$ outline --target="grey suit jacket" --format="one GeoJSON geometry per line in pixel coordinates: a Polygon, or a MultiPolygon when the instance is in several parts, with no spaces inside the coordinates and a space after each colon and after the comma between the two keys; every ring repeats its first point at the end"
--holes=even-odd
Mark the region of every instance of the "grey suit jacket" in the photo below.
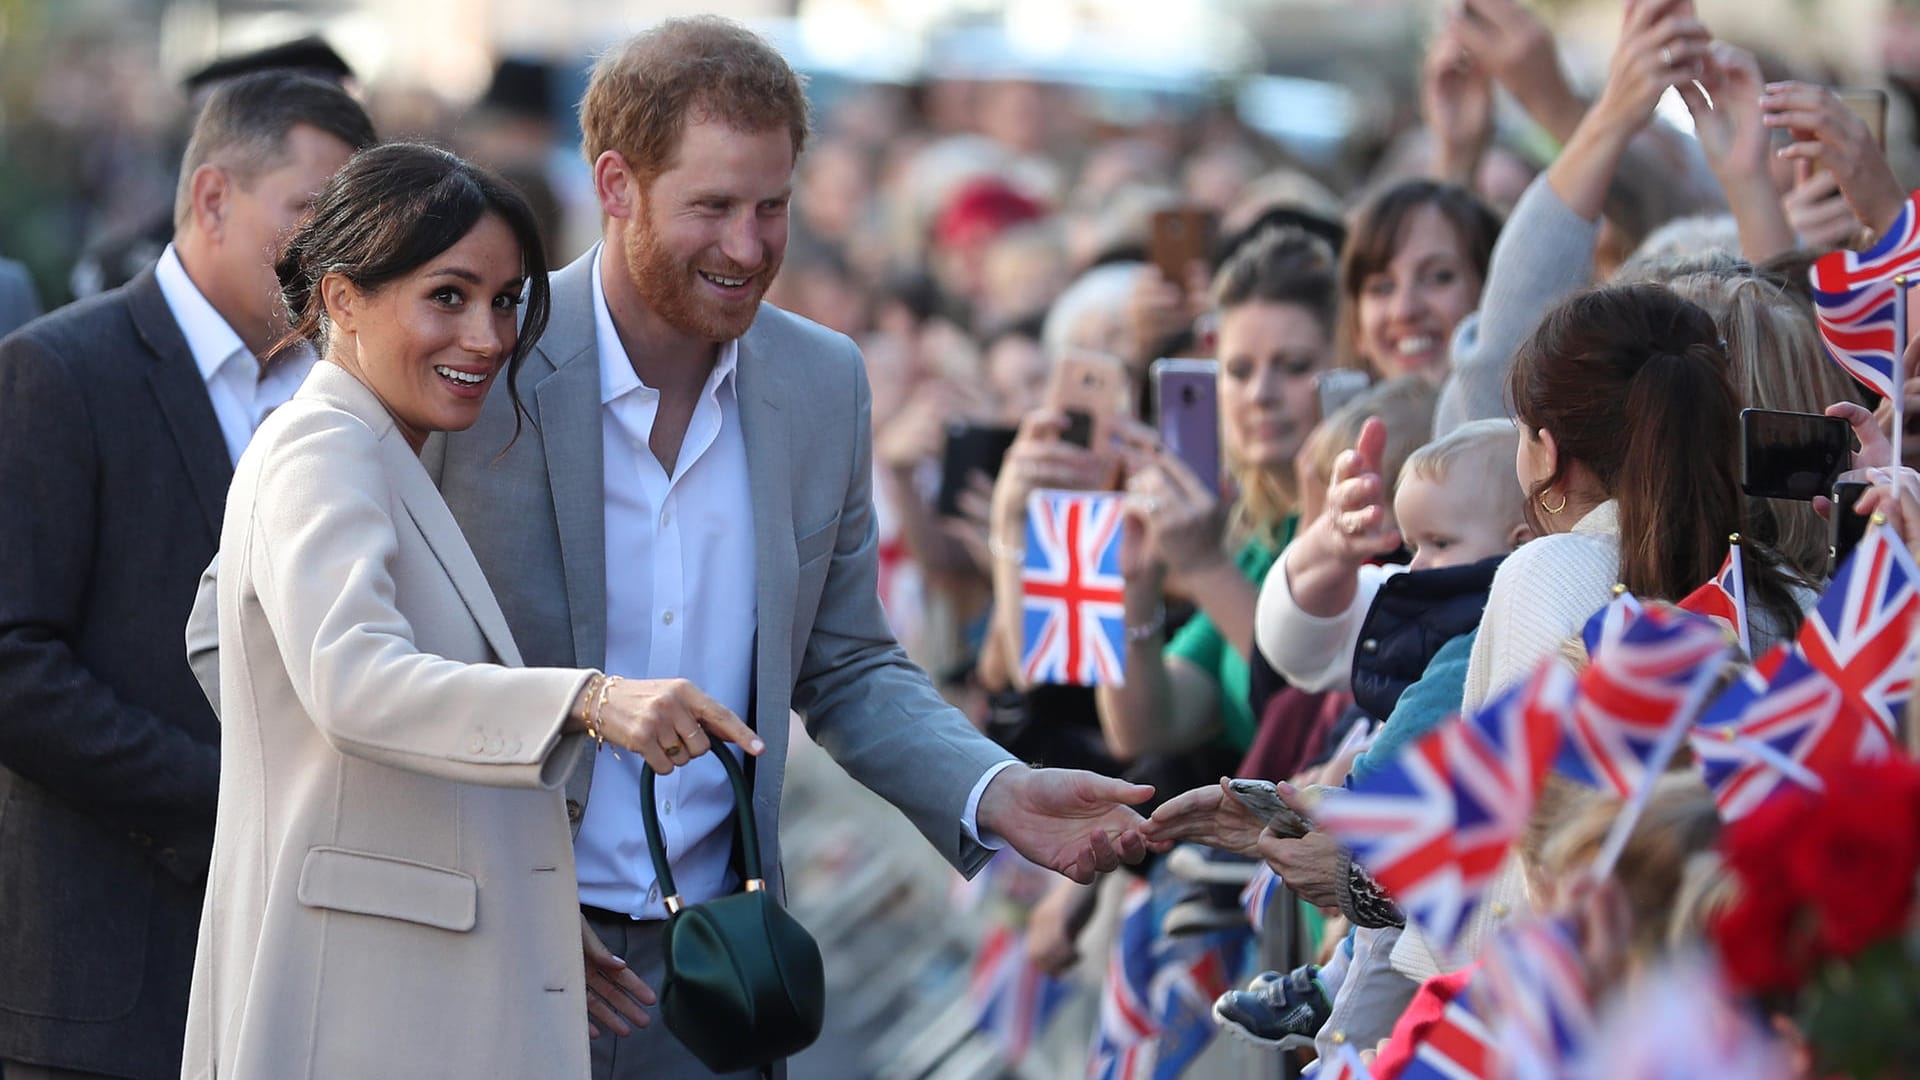
{"type": "MultiPolygon", "coordinates": [[[[768,747],[754,769],[754,807],[764,862],[778,883],[778,811],[788,744],[787,713],[797,709],[811,734],[854,777],[901,809],[949,862],[970,875],[991,853],[966,837],[960,823],[967,797],[987,768],[1009,757],[945,702],[894,641],[877,598],[877,532],[872,504],[870,395],[862,359],[851,339],[765,304],[739,345],[737,386],[749,467],[756,560],[758,644],[754,683],[759,730],[768,747]]],[[[513,400],[497,387],[473,429],[430,439],[424,459],[478,556],[528,665],[598,667],[605,663],[607,624],[601,405],[589,253],[552,277],[553,309],[548,331],[522,368],[516,383],[528,415],[516,439],[513,400]]],[[[591,784],[592,754],[568,784],[569,813],[577,826],[591,784]]]]}

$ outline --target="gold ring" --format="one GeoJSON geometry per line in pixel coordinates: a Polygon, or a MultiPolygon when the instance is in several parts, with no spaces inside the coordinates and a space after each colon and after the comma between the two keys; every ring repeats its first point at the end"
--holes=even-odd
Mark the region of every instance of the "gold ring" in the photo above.
{"type": "Polygon", "coordinates": [[[674,744],[661,746],[662,751],[670,757],[677,754],[686,752],[683,744],[679,743],[674,744]]]}

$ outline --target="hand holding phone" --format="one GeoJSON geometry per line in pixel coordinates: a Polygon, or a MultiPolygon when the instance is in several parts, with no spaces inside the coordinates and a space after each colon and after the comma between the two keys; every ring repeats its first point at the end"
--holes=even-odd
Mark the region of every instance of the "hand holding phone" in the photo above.
{"type": "Polygon", "coordinates": [[[1167,280],[1185,289],[1194,262],[1207,263],[1211,255],[1218,219],[1213,211],[1202,207],[1188,206],[1155,211],[1150,222],[1148,249],[1149,258],[1167,280]]]}
{"type": "Polygon", "coordinates": [[[1066,416],[1068,427],[1062,438],[1084,448],[1105,452],[1112,447],[1115,420],[1129,412],[1130,395],[1125,367],[1117,359],[1092,352],[1074,352],[1062,357],[1055,366],[1049,389],[1048,404],[1066,416]]]}
{"type": "Polygon", "coordinates": [[[1170,452],[1181,460],[1216,499],[1221,498],[1221,452],[1217,362],[1211,360],[1165,359],[1154,361],[1149,370],[1161,440],[1170,452]]]}
{"type": "Polygon", "coordinates": [[[1835,484],[1831,494],[1832,503],[1828,517],[1830,536],[1830,573],[1838,568],[1847,558],[1863,537],[1870,518],[1856,512],[1855,507],[1859,500],[1873,486],[1867,482],[1842,480],[1835,484]]]}
{"type": "Polygon", "coordinates": [[[978,472],[990,480],[997,478],[1001,465],[1017,434],[1017,429],[1008,426],[961,423],[949,426],[946,433],[940,486],[936,500],[936,513],[948,517],[964,516],[958,501],[969,485],[971,474],[978,472]]]}

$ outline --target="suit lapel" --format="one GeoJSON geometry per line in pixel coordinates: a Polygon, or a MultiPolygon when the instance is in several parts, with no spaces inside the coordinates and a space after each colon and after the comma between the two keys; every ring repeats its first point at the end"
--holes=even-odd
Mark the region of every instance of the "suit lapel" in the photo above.
{"type": "Polygon", "coordinates": [[[218,544],[226,496],[232,480],[232,465],[220,425],[198,367],[150,267],[125,286],[132,321],[156,360],[147,371],[148,383],[178,449],[213,541],[218,544]]]}
{"type": "Polygon", "coordinates": [[[785,373],[761,334],[752,329],[740,340],[737,372],[741,421],[748,463],[756,565],[757,638],[754,679],[757,729],[768,749],[756,765],[753,784],[755,815],[768,874],[775,878],[778,891],[777,830],[789,730],[785,704],[791,696],[791,634],[797,561],[792,506],[791,416],[781,403],[788,398],[785,373]]]}
{"type": "Polygon", "coordinates": [[[591,252],[554,277],[553,331],[545,337],[538,353],[553,369],[533,389],[544,459],[555,512],[576,662],[582,666],[604,667],[606,650],[606,580],[603,457],[599,362],[592,297],[591,252]]]}

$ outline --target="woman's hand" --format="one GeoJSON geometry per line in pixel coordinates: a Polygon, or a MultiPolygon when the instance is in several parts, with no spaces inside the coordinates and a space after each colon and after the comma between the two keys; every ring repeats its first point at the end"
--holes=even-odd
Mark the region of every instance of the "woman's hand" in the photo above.
{"type": "Polygon", "coordinates": [[[1606,83],[1590,114],[1624,133],[1637,132],[1649,122],[1659,100],[1671,85],[1701,76],[1712,38],[1694,14],[1692,0],[1625,0],[1622,36],[1611,60],[1606,83]]]}
{"type": "Polygon", "coordinates": [[[1712,42],[1705,57],[1700,87],[1687,80],[1676,86],[1695,121],[1696,132],[1704,155],[1723,186],[1752,179],[1772,184],[1768,169],[1771,142],[1760,104],[1762,77],[1755,56],[1724,42],[1712,42]]]}
{"type": "Polygon", "coordinates": [[[1498,80],[1554,138],[1564,142],[1578,122],[1585,108],[1570,88],[1560,67],[1551,33],[1540,17],[1514,0],[1463,0],[1448,24],[1448,31],[1494,79],[1498,80]]]}
{"type": "Polygon", "coordinates": [[[1180,458],[1162,449],[1155,449],[1146,458],[1136,456],[1129,469],[1127,511],[1139,523],[1143,552],[1148,561],[1165,566],[1173,583],[1218,569],[1231,561],[1224,547],[1225,508],[1180,458]]]}
{"type": "Polygon", "coordinates": [[[1038,489],[1093,490],[1100,487],[1109,469],[1110,459],[1062,439],[1068,428],[1067,418],[1057,410],[1045,408],[1029,413],[1021,423],[994,484],[991,506],[993,533],[1004,544],[1018,545],[1024,536],[1026,509],[1029,496],[1038,489]]]}
{"type": "Polygon", "coordinates": [[[1150,846],[1163,852],[1179,842],[1193,842],[1247,856],[1254,856],[1264,824],[1229,790],[1227,777],[1222,777],[1218,785],[1193,789],[1167,801],[1157,808],[1143,829],[1150,846]]]}
{"type": "Polygon", "coordinates": [[[1853,209],[1839,191],[1837,178],[1829,171],[1813,172],[1803,161],[1796,164],[1796,182],[1782,199],[1782,208],[1799,242],[1808,248],[1819,250],[1842,247],[1858,237],[1863,227],[1853,209]]]}
{"type": "Polygon", "coordinates": [[[1760,101],[1765,126],[1791,130],[1796,141],[1777,152],[1783,158],[1824,167],[1857,220],[1880,236],[1893,225],[1907,199],[1868,125],[1845,106],[1830,88],[1803,83],[1785,82],[1768,84],[1760,101]]]}
{"type": "Polygon", "coordinates": [[[1437,179],[1471,188],[1493,133],[1492,79],[1488,71],[1465,46],[1459,35],[1450,29],[1435,37],[1423,62],[1421,96],[1422,113],[1434,141],[1434,155],[1431,173],[1437,179]]]}
{"type": "Polygon", "coordinates": [[[764,751],[764,742],[734,714],[687,679],[619,679],[604,688],[604,703],[588,703],[583,714],[597,714],[594,726],[607,743],[640,755],[657,774],[664,775],[711,750],[714,739],[739,745],[749,754],[758,755],[764,751]]]}
{"type": "Polygon", "coordinates": [[[1337,905],[1336,885],[1340,871],[1340,848],[1336,841],[1324,831],[1316,829],[1297,839],[1288,838],[1266,829],[1257,839],[1256,851],[1295,894],[1318,907],[1333,907],[1337,905]]]}
{"type": "Polygon", "coordinates": [[[649,1026],[650,1018],[644,1009],[657,1003],[656,994],[622,959],[610,952],[582,914],[581,919],[589,1019],[588,1030],[590,1038],[599,1038],[603,1028],[621,1037],[631,1035],[634,1029],[649,1026]]]}

